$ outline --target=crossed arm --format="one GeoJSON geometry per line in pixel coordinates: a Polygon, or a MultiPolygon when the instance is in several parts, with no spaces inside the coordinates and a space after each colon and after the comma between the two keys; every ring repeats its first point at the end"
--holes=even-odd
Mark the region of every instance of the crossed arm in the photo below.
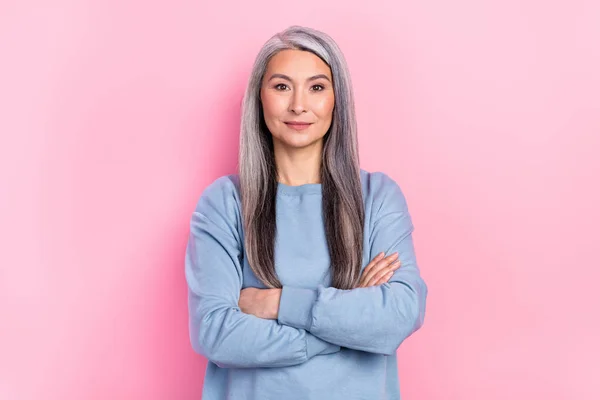
{"type": "Polygon", "coordinates": [[[240,261],[241,250],[236,237],[221,221],[216,222],[209,218],[201,206],[193,213],[186,255],[185,268],[189,291],[190,339],[195,350],[220,366],[241,368],[290,366],[302,363],[315,356],[339,351],[341,346],[357,350],[388,355],[394,354],[400,344],[423,324],[427,287],[420,275],[416,262],[412,236],[413,227],[404,197],[395,184],[385,207],[381,207],[373,224],[370,254],[398,252],[401,265],[387,282],[380,285],[344,290],[320,285],[315,290],[286,285],[281,289],[255,289],[242,296],[242,273],[240,261]]]}

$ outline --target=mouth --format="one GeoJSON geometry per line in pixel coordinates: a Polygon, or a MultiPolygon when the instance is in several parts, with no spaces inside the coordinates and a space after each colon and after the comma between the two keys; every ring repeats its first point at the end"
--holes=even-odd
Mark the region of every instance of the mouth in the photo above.
{"type": "Polygon", "coordinates": [[[296,130],[303,130],[307,128],[311,125],[313,125],[311,123],[297,122],[285,122],[286,126],[296,130]]]}

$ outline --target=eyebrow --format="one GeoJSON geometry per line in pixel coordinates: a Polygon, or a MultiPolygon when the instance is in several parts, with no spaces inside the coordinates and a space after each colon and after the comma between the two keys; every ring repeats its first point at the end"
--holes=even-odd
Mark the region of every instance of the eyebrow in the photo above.
{"type": "MultiPolygon", "coordinates": [[[[275,73],[269,78],[269,82],[270,81],[275,78],[279,78],[292,82],[292,79],[288,76],[283,74],[275,73]]],[[[327,80],[331,82],[328,76],[324,74],[319,74],[314,76],[307,78],[307,81],[311,81],[322,78],[327,80]]]]}

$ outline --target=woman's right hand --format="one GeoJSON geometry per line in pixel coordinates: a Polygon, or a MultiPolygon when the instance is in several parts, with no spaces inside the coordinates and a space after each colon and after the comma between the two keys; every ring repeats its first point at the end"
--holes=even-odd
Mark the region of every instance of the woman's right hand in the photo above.
{"type": "Polygon", "coordinates": [[[398,253],[396,252],[384,258],[383,252],[372,259],[372,261],[366,266],[362,272],[358,287],[367,287],[379,285],[388,281],[396,270],[400,267],[401,263],[398,259],[398,253]]]}

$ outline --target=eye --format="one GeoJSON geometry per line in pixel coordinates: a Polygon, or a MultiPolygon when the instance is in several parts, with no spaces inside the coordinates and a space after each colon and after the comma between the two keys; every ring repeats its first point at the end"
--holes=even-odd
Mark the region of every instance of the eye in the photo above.
{"type": "Polygon", "coordinates": [[[322,85],[316,84],[318,85],[313,85],[313,88],[320,88],[317,90],[315,91],[320,91],[324,90],[324,86],[322,85]]]}
{"type": "Polygon", "coordinates": [[[277,90],[286,90],[284,89],[279,88],[281,87],[286,87],[288,86],[282,83],[278,83],[280,84],[277,84],[273,87],[277,90]]]}

